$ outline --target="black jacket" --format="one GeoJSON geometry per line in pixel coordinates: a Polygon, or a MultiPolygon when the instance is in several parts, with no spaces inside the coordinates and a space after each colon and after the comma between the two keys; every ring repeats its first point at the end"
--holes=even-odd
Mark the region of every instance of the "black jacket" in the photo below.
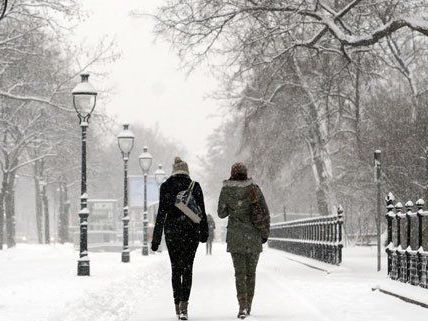
{"type": "Polygon", "coordinates": [[[165,238],[167,242],[176,242],[180,240],[187,241],[197,241],[206,242],[208,237],[208,228],[207,219],[204,202],[203,193],[199,183],[195,182],[193,193],[194,198],[202,210],[203,216],[201,222],[198,224],[193,223],[188,217],[175,206],[176,197],[178,193],[188,188],[192,180],[186,174],[177,174],[170,177],[161,185],[160,192],[160,200],[158,212],[154,229],[152,243],[156,244],[160,244],[163,231],[165,231],[165,238]]]}

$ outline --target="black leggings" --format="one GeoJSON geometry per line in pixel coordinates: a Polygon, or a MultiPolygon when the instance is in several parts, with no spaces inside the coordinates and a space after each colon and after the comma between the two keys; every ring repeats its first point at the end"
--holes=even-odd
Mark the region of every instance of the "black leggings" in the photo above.
{"type": "Polygon", "coordinates": [[[181,240],[168,240],[166,242],[171,263],[172,275],[172,282],[174,302],[176,305],[181,301],[188,301],[190,295],[192,284],[192,276],[193,264],[196,252],[198,246],[198,242],[184,240],[180,239],[181,240]]]}

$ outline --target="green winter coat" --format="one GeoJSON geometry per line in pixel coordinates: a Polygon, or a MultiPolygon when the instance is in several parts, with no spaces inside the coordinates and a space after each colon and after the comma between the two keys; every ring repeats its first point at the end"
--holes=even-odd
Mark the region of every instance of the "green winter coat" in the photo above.
{"type": "Polygon", "coordinates": [[[264,212],[269,216],[269,212],[265,201],[263,195],[258,187],[251,180],[239,181],[226,180],[221,191],[218,206],[218,216],[221,218],[229,217],[228,222],[226,239],[228,252],[237,253],[260,253],[262,250],[262,235],[260,231],[250,220],[251,210],[250,191],[255,185],[259,194],[260,204],[263,208],[264,212]]]}

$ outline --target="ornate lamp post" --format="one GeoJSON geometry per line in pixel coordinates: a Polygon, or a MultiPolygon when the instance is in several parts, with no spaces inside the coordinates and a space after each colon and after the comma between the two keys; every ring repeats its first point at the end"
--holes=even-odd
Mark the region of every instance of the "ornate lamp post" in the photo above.
{"type": "Polygon", "coordinates": [[[156,182],[158,184],[159,188],[160,186],[165,180],[166,174],[161,163],[160,165],[159,163],[158,168],[154,173],[156,182]]]}
{"type": "Polygon", "coordinates": [[[146,256],[149,255],[148,246],[147,230],[148,224],[147,201],[147,178],[152,162],[152,155],[148,152],[148,148],[144,146],[142,154],[139,157],[139,165],[143,172],[144,176],[144,196],[143,219],[143,240],[142,255],[146,256]]]}
{"type": "Polygon", "coordinates": [[[123,225],[123,241],[122,262],[126,263],[130,261],[130,255],[128,243],[129,235],[129,227],[128,204],[128,162],[130,153],[133,148],[135,136],[129,129],[129,124],[124,124],[122,132],[117,137],[118,141],[118,145],[122,155],[124,163],[124,182],[123,213],[123,219],[122,217],[123,225]]]}
{"type": "Polygon", "coordinates": [[[81,198],[81,208],[79,212],[80,224],[80,249],[77,276],[90,276],[90,263],[88,253],[88,222],[89,211],[87,207],[87,198],[88,200],[86,177],[86,136],[89,119],[95,107],[97,94],[94,88],[88,81],[90,75],[86,74],[81,74],[81,82],[72,90],[73,104],[78,116],[82,134],[81,143],[81,198]]]}

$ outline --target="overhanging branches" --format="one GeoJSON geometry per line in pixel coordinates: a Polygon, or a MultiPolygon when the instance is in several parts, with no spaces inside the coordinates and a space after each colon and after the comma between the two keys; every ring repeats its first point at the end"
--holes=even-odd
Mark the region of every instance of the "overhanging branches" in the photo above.
{"type": "Polygon", "coordinates": [[[0,8],[0,20],[3,19],[6,13],[7,6],[8,2],[8,0],[0,0],[1,7],[0,8]]]}
{"type": "MultiPolygon", "coordinates": [[[[422,12],[411,4],[402,3],[409,8],[405,10],[393,8],[394,14],[385,13],[381,20],[373,12],[382,8],[373,8],[377,4],[367,3],[363,0],[354,0],[339,8],[330,7],[327,1],[290,1],[277,3],[270,1],[224,0],[219,1],[203,0],[183,0],[179,1],[169,1],[167,5],[161,7],[156,17],[158,24],[158,32],[167,36],[178,48],[180,52],[196,55],[203,57],[210,51],[216,51],[214,43],[234,42],[248,45],[248,51],[254,50],[254,37],[260,38],[260,45],[264,46],[269,42],[277,44],[278,38],[283,37],[285,48],[277,48],[277,56],[296,48],[301,47],[340,53],[349,58],[347,51],[352,49],[371,46],[402,29],[406,28],[424,35],[428,37],[428,21],[422,12]],[[257,36],[259,30],[263,37],[257,36]]],[[[234,50],[241,50],[238,46],[234,50]]]]}

